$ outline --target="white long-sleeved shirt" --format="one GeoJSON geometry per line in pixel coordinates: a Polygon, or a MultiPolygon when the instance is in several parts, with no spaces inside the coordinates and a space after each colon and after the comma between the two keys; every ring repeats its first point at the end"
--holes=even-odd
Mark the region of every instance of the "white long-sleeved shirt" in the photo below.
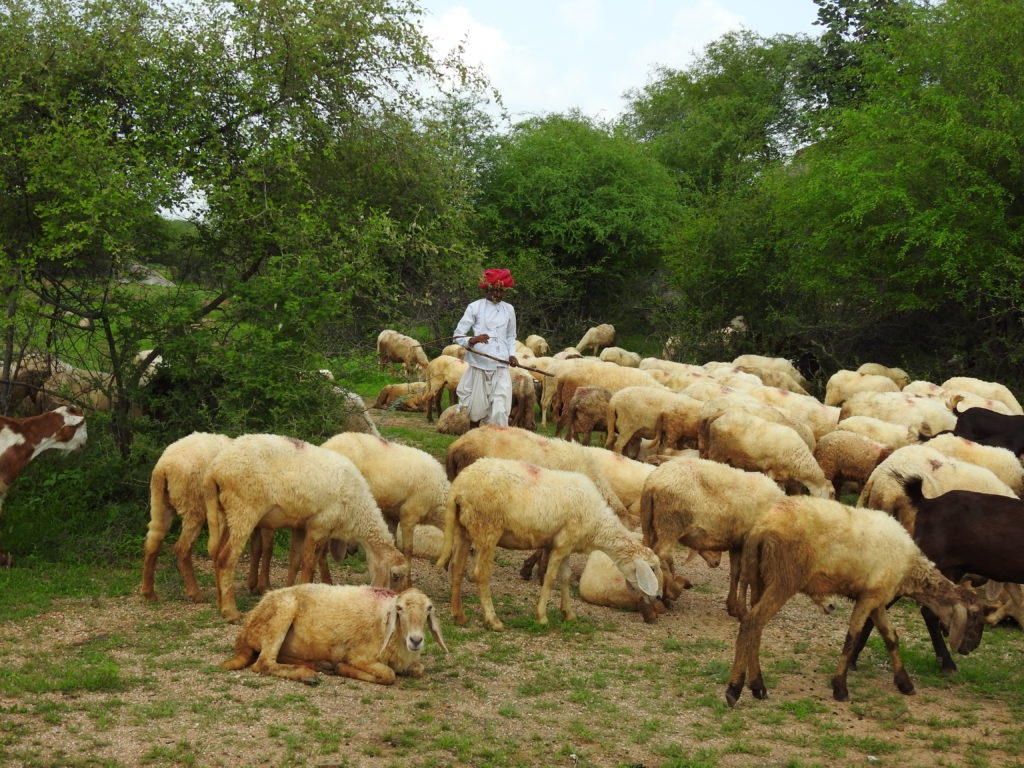
{"type": "Polygon", "coordinates": [[[472,350],[475,349],[502,360],[506,360],[515,354],[516,324],[515,310],[511,305],[503,301],[497,304],[487,299],[483,298],[469,304],[462,318],[455,329],[455,336],[464,338],[455,338],[456,343],[470,350],[466,356],[466,361],[469,365],[484,370],[493,370],[504,365],[497,361],[474,354],[472,350]],[[469,335],[489,334],[490,339],[486,344],[482,343],[469,347],[469,335]]]}

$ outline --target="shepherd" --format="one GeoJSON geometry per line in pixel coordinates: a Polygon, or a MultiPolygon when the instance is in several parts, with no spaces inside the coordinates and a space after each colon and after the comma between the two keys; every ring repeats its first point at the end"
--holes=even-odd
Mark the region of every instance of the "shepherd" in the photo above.
{"type": "Polygon", "coordinates": [[[469,304],[455,331],[456,342],[467,349],[466,360],[468,367],[459,382],[456,392],[460,408],[467,413],[472,428],[484,423],[507,427],[512,404],[512,384],[508,366],[517,367],[518,362],[514,354],[517,328],[514,307],[503,300],[506,290],[514,287],[515,283],[508,269],[485,269],[478,285],[486,296],[469,304]]]}

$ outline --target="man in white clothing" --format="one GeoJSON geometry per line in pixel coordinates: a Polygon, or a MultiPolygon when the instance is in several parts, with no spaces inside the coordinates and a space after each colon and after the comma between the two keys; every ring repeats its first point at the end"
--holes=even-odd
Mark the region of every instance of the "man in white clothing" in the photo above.
{"type": "Polygon", "coordinates": [[[481,422],[501,426],[507,426],[512,403],[512,385],[508,366],[518,366],[515,355],[516,317],[514,308],[503,300],[505,290],[514,286],[514,281],[508,269],[486,269],[479,284],[486,293],[486,297],[470,303],[455,330],[456,342],[467,348],[466,361],[469,366],[461,378],[456,390],[460,408],[466,411],[472,428],[478,426],[481,422]]]}

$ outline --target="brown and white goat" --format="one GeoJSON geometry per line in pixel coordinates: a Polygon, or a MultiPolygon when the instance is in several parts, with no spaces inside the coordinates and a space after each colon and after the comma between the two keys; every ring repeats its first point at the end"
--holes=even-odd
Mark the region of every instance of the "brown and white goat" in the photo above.
{"type": "Polygon", "coordinates": [[[73,406],[62,406],[51,411],[35,416],[23,418],[0,417],[0,513],[6,494],[14,481],[31,460],[44,451],[50,449],[70,451],[78,449],[86,443],[87,435],[85,416],[80,408],[73,406]]]}

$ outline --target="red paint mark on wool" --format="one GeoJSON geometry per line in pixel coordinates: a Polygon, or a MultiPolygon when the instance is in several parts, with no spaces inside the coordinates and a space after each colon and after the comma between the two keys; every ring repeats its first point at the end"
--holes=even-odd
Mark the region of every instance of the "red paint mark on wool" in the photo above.
{"type": "Polygon", "coordinates": [[[541,470],[538,466],[531,464],[525,464],[525,469],[528,475],[535,479],[540,476],[541,470]]]}
{"type": "Polygon", "coordinates": [[[310,444],[297,438],[291,437],[284,437],[288,442],[292,444],[292,446],[299,450],[303,450],[310,444]]]}
{"type": "Polygon", "coordinates": [[[377,599],[389,599],[397,596],[397,593],[389,589],[380,587],[371,587],[373,586],[365,588],[377,599]]]}

